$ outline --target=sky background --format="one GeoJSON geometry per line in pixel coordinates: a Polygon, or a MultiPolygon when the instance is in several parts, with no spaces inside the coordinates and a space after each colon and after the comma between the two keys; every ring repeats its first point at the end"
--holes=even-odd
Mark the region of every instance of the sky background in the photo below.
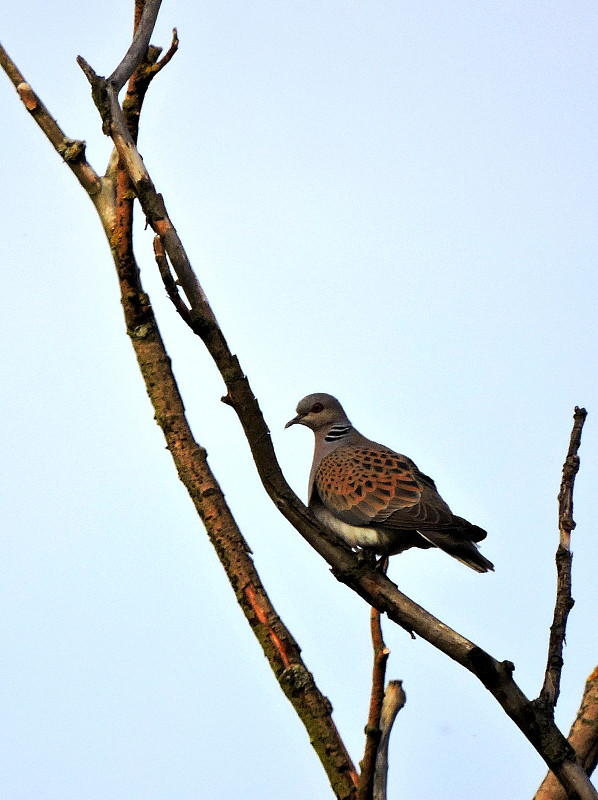
{"type": "MultiPolygon", "coordinates": [[[[282,430],[302,395],[319,390],[336,394],[361,432],[411,457],[437,484],[454,511],[489,530],[482,552],[496,564],[496,574],[479,575],[439,552],[410,552],[393,559],[389,574],[406,594],[498,658],[515,662],[515,678],[530,697],[541,687],[555,589],[556,499],[575,404],[589,408],[575,498],[574,593],[557,721],[568,731],[586,678],[598,661],[595,503],[598,475],[597,264],[598,5],[590,0],[505,2],[199,2],[165,0],[152,42],[167,46],[174,26],[180,31],[181,50],[149,90],[139,146],[221,324],[259,399],[288,481],[304,498],[314,438],[306,429],[282,430]]],[[[92,205],[2,78],[0,84],[2,218],[0,548],[0,796],[6,800],[228,800],[239,797],[308,800],[333,796],[305,732],[272,676],[169,459],[125,334],[111,258],[92,205]]],[[[220,401],[224,385],[202,347],[177,317],[156,275],[149,235],[138,222],[137,252],[198,440],[206,449],[275,606],[299,642],[356,763],[362,757],[371,665],[367,606],[343,586],[271,505],[257,479],[239,422],[220,401]]],[[[389,799],[531,798],[545,771],[540,758],[477,680],[423,641],[386,622],[389,678],[402,678],[408,699],[391,738],[389,799]]],[[[68,135],[87,140],[90,163],[103,172],[110,152],[75,56],[81,53],[100,74],[109,74],[129,45],[133,2],[49,4],[4,0],[2,42],[68,135]]]]}

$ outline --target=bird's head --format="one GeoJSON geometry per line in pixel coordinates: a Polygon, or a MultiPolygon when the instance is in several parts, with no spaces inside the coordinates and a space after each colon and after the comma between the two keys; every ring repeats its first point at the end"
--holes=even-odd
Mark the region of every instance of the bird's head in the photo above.
{"type": "Polygon", "coordinates": [[[286,424],[285,429],[295,424],[301,424],[315,431],[341,423],[350,424],[343,408],[337,399],[330,394],[322,393],[316,393],[305,396],[296,407],[297,415],[286,424]]]}

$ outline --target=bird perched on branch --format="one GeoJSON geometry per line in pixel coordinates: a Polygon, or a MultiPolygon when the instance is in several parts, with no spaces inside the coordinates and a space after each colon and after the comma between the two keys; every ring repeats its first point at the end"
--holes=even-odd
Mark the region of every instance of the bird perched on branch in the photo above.
{"type": "Polygon", "coordinates": [[[487,536],[486,531],[453,514],[438,492],[433,480],[422,473],[409,458],[366,438],[353,427],[339,401],[329,394],[315,393],[304,397],[297,406],[297,414],[285,427],[299,423],[311,429],[315,436],[315,452],[309,480],[309,507],[323,526],[333,531],[352,547],[363,548],[384,556],[400,553],[412,547],[425,548],[437,547],[479,573],[493,570],[493,564],[480,553],[476,544],[487,536]]]}

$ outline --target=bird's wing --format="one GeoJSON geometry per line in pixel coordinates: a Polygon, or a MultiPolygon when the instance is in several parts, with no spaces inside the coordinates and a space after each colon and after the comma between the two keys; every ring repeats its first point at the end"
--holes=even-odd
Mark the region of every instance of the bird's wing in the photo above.
{"type": "MultiPolygon", "coordinates": [[[[323,504],[342,521],[355,525],[367,525],[396,530],[430,530],[448,526],[453,527],[456,520],[447,504],[441,498],[432,479],[420,472],[415,464],[408,458],[389,449],[373,444],[340,447],[322,459],[314,475],[314,488],[323,504]]],[[[470,524],[463,520],[465,527],[470,524]]]]}
{"type": "MultiPolygon", "coordinates": [[[[355,445],[338,448],[322,459],[314,474],[314,487],[325,506],[340,519],[353,525],[365,525],[383,522],[396,513],[404,514],[408,520],[421,504],[422,492],[431,490],[424,481],[430,481],[420,474],[412,461],[391,450],[377,446],[355,445]]],[[[405,526],[411,528],[417,527],[412,523],[405,526]]]]}

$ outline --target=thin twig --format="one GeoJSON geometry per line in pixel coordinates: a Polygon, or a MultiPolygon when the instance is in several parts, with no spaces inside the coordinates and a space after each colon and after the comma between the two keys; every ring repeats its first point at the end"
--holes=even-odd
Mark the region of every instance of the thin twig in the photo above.
{"type": "Polygon", "coordinates": [[[571,531],[576,527],[573,518],[573,489],[580,462],[578,454],[583,426],[587,415],[586,410],[576,406],[574,412],[574,421],[567,455],[563,466],[562,477],[558,499],[558,518],[560,537],[555,559],[557,570],[557,588],[555,605],[549,640],[547,662],[544,681],[539,700],[549,708],[554,709],[559,696],[561,676],[563,665],[563,648],[565,640],[568,615],[574,604],[571,592],[571,572],[572,554],[570,548],[571,531]]]}
{"type": "Polygon", "coordinates": [[[157,61],[153,68],[153,72],[157,73],[166,66],[177,52],[179,44],[178,32],[176,28],[173,28],[172,33],[171,45],[162,58],[157,61]]]}
{"type": "Polygon", "coordinates": [[[370,614],[370,621],[371,635],[374,655],[372,673],[372,682],[368,718],[365,730],[366,736],[364,755],[360,764],[361,768],[360,777],[357,795],[357,800],[372,800],[373,787],[377,753],[381,735],[380,726],[380,721],[385,693],[384,688],[385,684],[386,666],[390,652],[384,642],[381,624],[380,613],[377,609],[372,608],[370,614]]]}
{"type": "Polygon", "coordinates": [[[186,324],[193,328],[193,323],[191,317],[189,308],[184,304],[175,281],[172,275],[164,249],[161,240],[159,236],[154,236],[154,253],[156,262],[167,293],[174,306],[181,317],[186,324]]]}
{"type": "Polygon", "coordinates": [[[570,549],[570,534],[576,525],[573,519],[573,491],[575,479],[579,469],[580,462],[578,453],[581,442],[581,437],[584,424],[587,417],[587,412],[585,408],[581,408],[576,406],[574,410],[574,422],[567,457],[563,466],[563,476],[558,497],[559,513],[560,545],[566,549],[570,549]]]}
{"type": "Polygon", "coordinates": [[[380,723],[381,736],[378,747],[375,770],[373,794],[373,800],[387,800],[388,752],[391,731],[398,713],[404,706],[406,702],[406,696],[400,680],[391,680],[387,686],[382,707],[380,723]]]}
{"type": "MultiPolygon", "coordinates": [[[[575,750],[582,765],[588,775],[592,774],[598,763],[598,666],[587,679],[578,713],[569,733],[568,740],[575,750]]],[[[534,797],[534,800],[567,800],[567,794],[551,770],[549,771],[543,781],[534,797]]]]}

